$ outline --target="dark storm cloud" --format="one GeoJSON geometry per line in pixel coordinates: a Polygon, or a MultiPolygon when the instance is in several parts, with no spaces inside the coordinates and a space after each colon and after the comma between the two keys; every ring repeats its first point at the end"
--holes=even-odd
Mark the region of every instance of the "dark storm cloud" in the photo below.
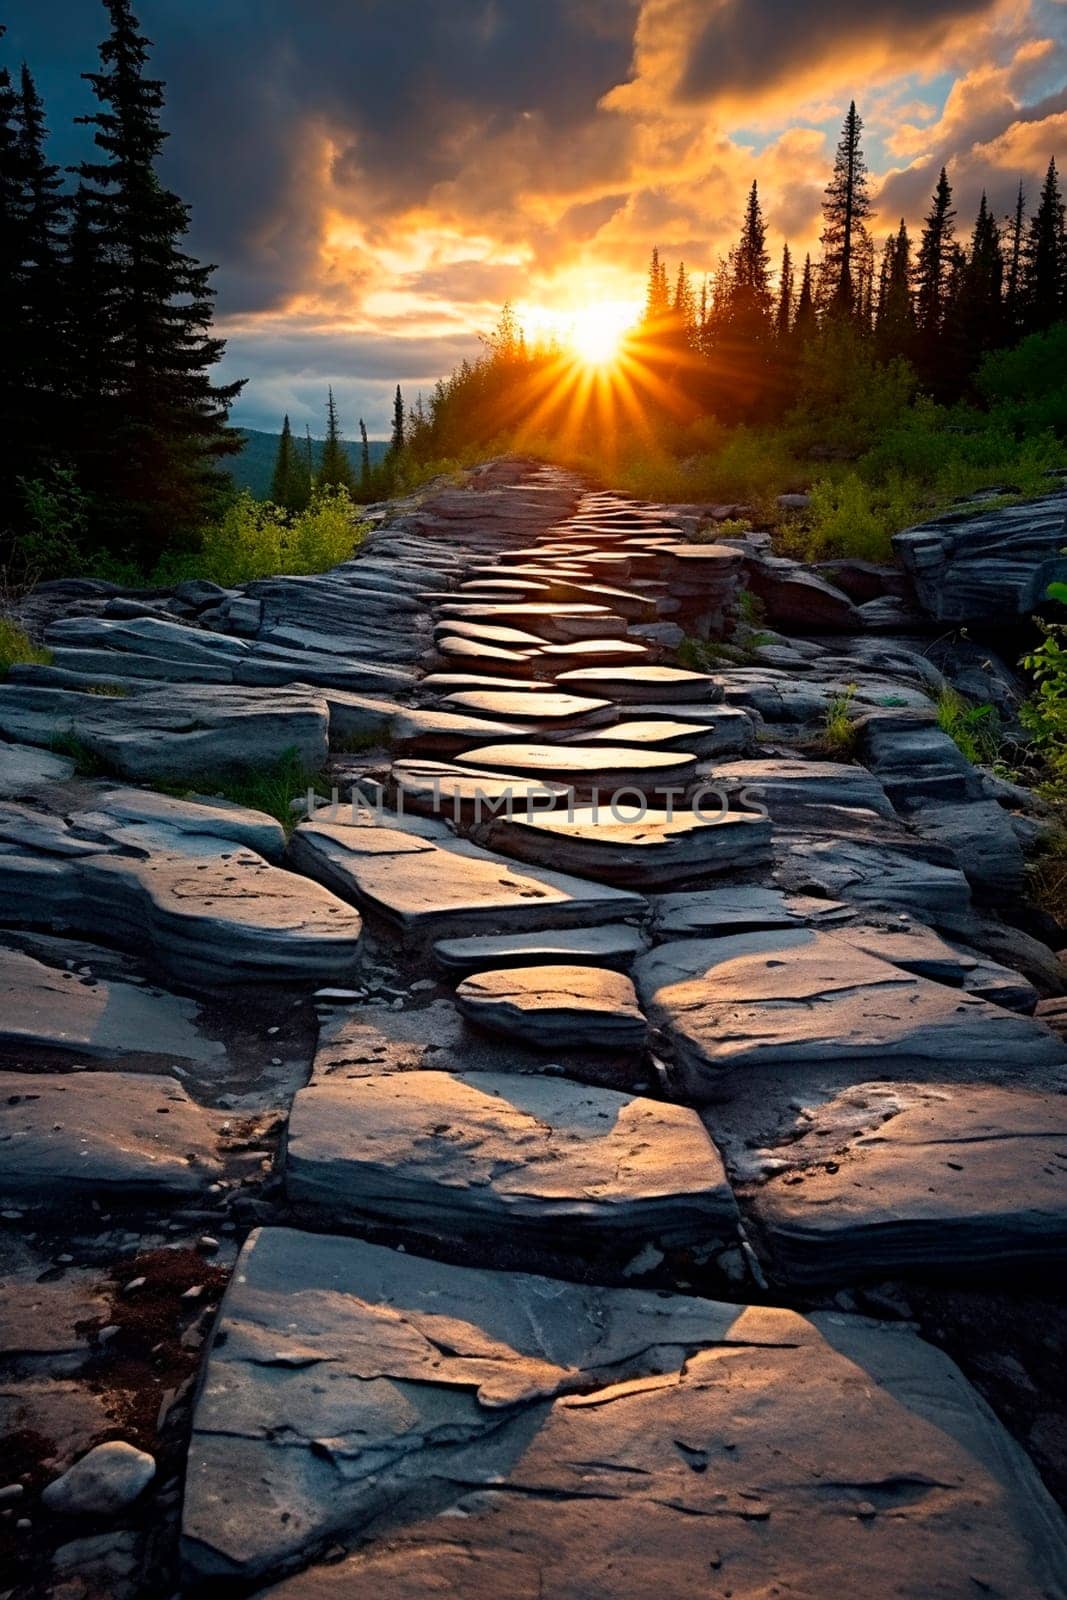
{"type": "Polygon", "coordinates": [[[902,40],[914,41],[915,47],[938,40],[952,23],[989,13],[991,0],[863,0],[819,0],[818,4],[802,5],[793,0],[721,0],[709,5],[706,0],[692,0],[690,44],[678,91],[683,98],[704,99],[728,89],[733,95],[748,90],[764,90],[830,56],[848,53],[852,47],[882,38],[898,47],[902,40]]]}
{"type": "MultiPolygon", "coordinates": [[[[559,146],[595,114],[597,98],[627,76],[638,0],[402,0],[236,0],[134,0],[143,28],[155,42],[152,67],[167,81],[167,178],[193,205],[193,245],[223,267],[218,280],[225,312],[261,310],[298,289],[317,252],[318,206],[303,204],[322,177],[309,169],[315,129],[330,134],[336,150],[331,180],[363,217],[383,216],[426,201],[434,186],[455,180],[478,148],[517,134],[531,121],[559,146]]],[[[74,160],[87,135],[70,129],[70,117],[89,106],[91,95],[76,75],[95,66],[95,46],[105,29],[105,11],[90,0],[52,0],[36,17],[22,17],[6,44],[7,59],[27,56],[42,81],[61,159],[74,160]]],[[[527,141],[530,164],[539,160],[540,137],[527,141]]]]}

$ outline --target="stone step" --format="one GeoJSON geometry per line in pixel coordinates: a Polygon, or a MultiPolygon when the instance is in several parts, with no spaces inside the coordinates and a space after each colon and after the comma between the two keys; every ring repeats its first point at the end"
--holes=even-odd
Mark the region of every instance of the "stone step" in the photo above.
{"type": "Polygon", "coordinates": [[[604,793],[614,787],[631,786],[646,792],[672,785],[683,786],[697,775],[697,759],[692,753],[646,750],[618,745],[554,744],[514,741],[476,747],[463,752],[463,764],[567,783],[586,789],[596,786],[604,793]]]}
{"type": "Polygon", "coordinates": [[[487,824],[485,836],[490,845],[523,861],[553,865],[600,881],[652,890],[699,882],[709,875],[749,871],[770,861],[771,823],[757,816],[732,813],[719,820],[706,820],[687,811],[647,808],[641,816],[640,808],[620,802],[614,809],[605,801],[595,807],[543,809],[534,814],[498,818],[487,824]]]}
{"type": "Polygon", "coordinates": [[[644,1050],[648,1030],[629,977],[599,967],[560,963],[538,966],[482,970],[465,978],[456,991],[456,1002],[461,1012],[470,1021],[491,1032],[519,1038],[535,1048],[548,1051],[571,1048],[614,1051],[644,1050]]]}
{"type": "Polygon", "coordinates": [[[501,719],[512,724],[530,722],[546,727],[571,728],[588,728],[617,721],[619,711],[611,701],[556,692],[466,690],[449,693],[442,702],[445,707],[470,716],[501,719]]]}
{"type": "Polygon", "coordinates": [[[315,1084],[296,1094],[286,1145],[286,1191],[297,1217],[333,1231],[388,1225],[409,1242],[452,1254],[458,1245],[476,1248],[480,1265],[552,1265],[621,1282],[632,1262],[650,1260],[653,1266],[672,1252],[697,1249],[708,1259],[739,1244],[738,1212],[719,1157],[694,1111],[550,1077],[422,1071],[315,1084]]]}
{"type": "Polygon", "coordinates": [[[537,869],[516,870],[502,858],[454,836],[440,823],[408,817],[401,828],[394,817],[379,823],[370,812],[358,812],[344,823],[308,822],[295,829],[289,848],[298,868],[365,909],[376,912],[411,941],[488,932],[521,932],[561,926],[594,926],[644,914],[647,904],[639,894],[592,884],[562,873],[537,869]]]}
{"type": "Polygon", "coordinates": [[[274,1229],[252,1234],[230,1284],[197,1403],[185,1490],[183,1546],[190,1581],[266,1582],[354,1532],[366,1542],[341,1562],[313,1568],[270,1591],[276,1600],[339,1600],[372,1592],[400,1600],[425,1596],[573,1600],[611,1593],[618,1600],[686,1600],[709,1591],[709,1560],[739,1595],[785,1586],[798,1596],[850,1591],[877,1600],[928,1593],[931,1571],[946,1595],[963,1595],[980,1582],[1014,1600],[1044,1600],[1066,1581],[1065,1523],[1031,1465],[949,1359],[909,1329],[833,1312],[814,1315],[451,1266],[348,1239],[274,1229]]]}
{"type": "Polygon", "coordinates": [[[393,763],[390,775],[390,791],[398,807],[405,811],[465,824],[476,824],[490,819],[500,811],[504,814],[526,811],[554,804],[566,807],[574,793],[569,786],[517,775],[428,760],[410,759],[393,763]]]}
{"type": "Polygon", "coordinates": [[[620,666],[609,669],[580,667],[558,673],[555,680],[559,688],[570,693],[595,695],[622,703],[633,702],[656,702],[679,703],[687,701],[708,702],[722,700],[722,688],[714,677],[678,668],[659,666],[620,666]]]}
{"type": "Polygon", "coordinates": [[[463,977],[474,972],[559,963],[604,967],[614,970],[626,970],[647,947],[647,941],[638,929],[621,924],[617,926],[576,930],[546,930],[537,934],[489,935],[437,941],[433,948],[434,960],[448,975],[463,977]]]}
{"type": "Polygon", "coordinates": [[[722,1092],[723,1075],[765,1066],[783,1070],[821,1063],[878,1063],[879,1070],[912,1066],[949,1072],[952,1067],[1026,1071],[1067,1064],[1067,1051],[1052,1031],[1030,1019],[889,964],[834,933],[802,928],[662,945],[636,963],[635,979],[646,1014],[662,1031],[674,1053],[680,1094],[689,1101],[706,1101],[722,1092]]]}

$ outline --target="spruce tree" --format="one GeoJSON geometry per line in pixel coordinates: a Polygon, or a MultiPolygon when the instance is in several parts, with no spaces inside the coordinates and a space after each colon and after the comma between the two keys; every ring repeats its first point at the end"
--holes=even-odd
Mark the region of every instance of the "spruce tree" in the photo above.
{"type": "Polygon", "coordinates": [[[1057,170],[1054,157],[1049,163],[1037,211],[1030,221],[1023,254],[1023,311],[1025,327],[1029,330],[1044,330],[1067,312],[1067,232],[1065,228],[1065,209],[1059,186],[1057,170]]]}
{"type": "Polygon", "coordinates": [[[395,457],[403,451],[405,444],[405,409],[401,389],[398,383],[396,390],[393,409],[393,421],[390,448],[391,455],[395,457]]]}
{"type": "Polygon", "coordinates": [[[653,247],[650,263],[646,294],[644,321],[646,325],[653,327],[664,322],[670,315],[670,298],[666,268],[662,262],[657,247],[653,247]]]}
{"type": "Polygon", "coordinates": [[[19,445],[22,434],[21,368],[11,354],[19,348],[19,328],[24,269],[23,229],[24,207],[24,187],[17,114],[17,96],[6,68],[0,68],[0,352],[0,432],[8,448],[8,463],[0,476],[0,536],[9,530],[14,521],[18,497],[16,478],[22,472],[19,445]]]}
{"type": "Polygon", "coordinates": [[[775,322],[777,338],[780,344],[785,344],[791,332],[794,279],[792,259],[788,243],[783,246],[782,260],[779,277],[778,298],[775,322]]]}
{"type": "Polygon", "coordinates": [[[364,417],[359,418],[359,428],[361,444],[360,498],[366,504],[371,498],[372,477],[368,435],[364,417]]]}
{"type": "Polygon", "coordinates": [[[293,444],[289,416],[286,412],[283,422],[283,427],[279,441],[271,483],[270,498],[275,505],[286,509],[292,472],[293,454],[293,444]]]}
{"type": "Polygon", "coordinates": [[[981,355],[1001,344],[1004,333],[1004,309],[1003,292],[1005,269],[999,226],[989,209],[986,195],[983,191],[967,257],[963,266],[959,286],[959,298],[952,314],[959,331],[958,336],[964,375],[976,369],[981,355]]]}
{"type": "Polygon", "coordinates": [[[211,267],[199,264],[181,248],[189,223],[188,207],[161,183],[155,167],[166,136],[160,125],[164,85],[144,75],[150,46],[127,0],[105,0],[112,31],[100,48],[101,71],[86,75],[101,108],[82,120],[92,127],[100,157],[79,166],[87,225],[106,245],[109,291],[104,308],[106,336],[102,352],[100,404],[106,414],[107,453],[96,456],[97,480],[91,485],[100,503],[100,522],[112,544],[128,547],[144,561],[152,560],[167,541],[190,537],[213,511],[228,481],[215,470],[219,458],[240,449],[239,435],[227,427],[228,409],[244,384],[213,384],[210,372],[223,354],[224,342],[210,335],[214,292],[210,285],[211,267]]]}
{"type": "Polygon", "coordinates": [[[21,394],[21,447],[23,476],[34,476],[48,459],[54,458],[61,434],[59,378],[61,343],[64,236],[67,208],[59,168],[47,159],[43,106],[29,70],[23,65],[17,107],[19,163],[24,194],[20,231],[23,258],[17,305],[18,327],[5,355],[13,366],[21,394]]]}
{"type": "Polygon", "coordinates": [[[881,359],[888,360],[900,356],[911,359],[915,351],[915,319],[912,291],[911,244],[903,217],[896,235],[886,241],[886,271],[884,292],[881,297],[875,331],[876,349],[881,359]]]}
{"type": "Polygon", "coordinates": [[[944,326],[948,282],[954,260],[954,224],[955,212],[952,206],[952,192],[945,168],[941,168],[931,207],[925,220],[918,258],[916,316],[924,362],[936,364],[936,347],[944,326]]]}
{"type": "Polygon", "coordinates": [[[1008,333],[1014,335],[1022,329],[1022,260],[1024,229],[1024,212],[1025,200],[1023,184],[1020,180],[1014,211],[1009,222],[1009,244],[1005,298],[1005,317],[1008,333]]]}
{"type": "Polygon", "coordinates": [[[746,342],[757,344],[766,342],[771,329],[772,294],[770,289],[769,258],[766,248],[766,230],[759,199],[757,182],[753,181],[749,194],[740,238],[732,257],[730,300],[730,321],[734,333],[746,342]]]}
{"type": "Polygon", "coordinates": [[[857,249],[865,233],[871,209],[868,187],[868,170],[860,143],[863,124],[853,100],[846,116],[836,153],[833,172],[823,202],[824,225],[821,239],[823,258],[820,280],[820,296],[824,309],[833,314],[851,315],[857,308],[857,249]]]}
{"type": "Polygon", "coordinates": [[[692,339],[696,327],[697,315],[696,301],[684,263],[679,264],[672,307],[672,318],[679,331],[687,341],[692,339]]]}
{"type": "Polygon", "coordinates": [[[810,253],[806,255],[793,324],[793,336],[800,345],[811,339],[817,331],[818,323],[814,293],[813,271],[810,253]]]}
{"type": "Polygon", "coordinates": [[[350,459],[344,445],[338,421],[336,407],[331,386],[328,391],[327,416],[327,431],[317,481],[317,487],[343,488],[351,492],[354,488],[350,459]]]}

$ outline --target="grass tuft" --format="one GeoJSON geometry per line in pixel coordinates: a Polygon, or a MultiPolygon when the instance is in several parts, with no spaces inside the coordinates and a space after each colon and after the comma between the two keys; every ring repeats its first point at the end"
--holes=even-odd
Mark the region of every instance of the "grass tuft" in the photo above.
{"type": "Polygon", "coordinates": [[[26,632],[9,617],[0,616],[0,678],[6,677],[11,666],[17,663],[50,664],[52,660],[51,650],[35,645],[26,632]]]}

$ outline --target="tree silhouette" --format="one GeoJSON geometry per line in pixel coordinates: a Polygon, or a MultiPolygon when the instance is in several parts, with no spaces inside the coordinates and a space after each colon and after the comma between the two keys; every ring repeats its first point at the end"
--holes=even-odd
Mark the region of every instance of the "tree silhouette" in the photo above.
{"type": "Polygon", "coordinates": [[[319,487],[340,488],[352,491],[354,486],[350,460],[344,446],[338,420],[336,407],[331,386],[328,390],[327,415],[327,431],[317,480],[319,487]]]}
{"type": "Polygon", "coordinates": [[[1024,320],[1027,327],[1034,330],[1046,330],[1067,308],[1067,234],[1065,230],[1065,209],[1059,186],[1055,158],[1050,160],[1042,188],[1037,211],[1030,222],[1023,253],[1024,320]]]}
{"type": "Polygon", "coordinates": [[[824,309],[833,314],[851,315],[857,309],[856,254],[871,213],[867,167],[860,143],[863,124],[853,100],[846,116],[836,153],[832,176],[826,190],[823,205],[824,224],[821,238],[823,261],[820,277],[820,296],[824,309]]]}

